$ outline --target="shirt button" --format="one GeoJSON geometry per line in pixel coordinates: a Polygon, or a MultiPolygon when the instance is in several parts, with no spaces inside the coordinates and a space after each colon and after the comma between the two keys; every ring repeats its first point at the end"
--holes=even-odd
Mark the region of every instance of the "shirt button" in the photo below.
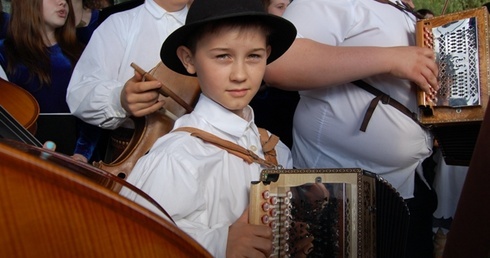
{"type": "Polygon", "coordinates": [[[257,151],[257,147],[255,145],[251,145],[250,148],[250,150],[254,152],[257,151]]]}

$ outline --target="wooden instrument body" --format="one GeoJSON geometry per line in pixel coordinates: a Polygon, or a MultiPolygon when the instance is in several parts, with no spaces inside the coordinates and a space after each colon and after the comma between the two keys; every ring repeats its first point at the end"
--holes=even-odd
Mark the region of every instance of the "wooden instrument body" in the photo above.
{"type": "Polygon", "coordinates": [[[430,101],[424,91],[418,91],[419,121],[430,128],[436,139],[444,157],[445,161],[448,165],[460,165],[467,166],[471,159],[481,123],[488,105],[489,95],[489,71],[490,67],[489,48],[488,12],[486,7],[477,8],[421,20],[416,23],[416,37],[418,46],[434,49],[439,67],[439,81],[440,89],[436,95],[437,101],[430,101]],[[465,24],[471,27],[475,31],[465,31],[465,24]],[[455,27],[454,31],[443,31],[448,27],[455,27]],[[440,33],[440,36],[434,36],[435,32],[440,33]],[[442,49],[437,49],[436,44],[440,45],[442,49]],[[465,37],[455,36],[461,34],[465,37]],[[479,100],[472,103],[472,100],[479,100]]]}
{"type": "Polygon", "coordinates": [[[304,257],[304,251],[311,251],[310,255],[320,255],[324,257],[398,257],[403,256],[405,248],[405,236],[408,231],[408,209],[403,199],[390,185],[373,174],[358,168],[341,168],[337,169],[273,169],[261,171],[261,181],[252,183],[250,195],[249,220],[251,224],[262,225],[268,225],[273,229],[274,237],[273,243],[274,249],[273,257],[304,257]],[[306,246],[304,240],[313,236],[313,241],[306,246]],[[325,185],[326,192],[319,191],[318,184],[325,185]],[[310,236],[298,234],[298,227],[300,232],[309,231],[310,236]]]}
{"type": "Polygon", "coordinates": [[[170,222],[129,200],[115,193],[97,182],[97,173],[90,172],[95,169],[89,165],[77,163],[64,155],[18,142],[0,141],[0,229],[0,257],[208,257],[212,257],[200,245],[170,222]]]}
{"type": "MultiPolygon", "coordinates": [[[[138,159],[148,152],[156,140],[172,130],[175,120],[188,112],[185,108],[169,96],[166,96],[163,109],[143,117],[138,118],[132,117],[135,127],[135,131],[131,140],[126,148],[121,155],[112,162],[108,164],[101,161],[93,164],[98,167],[122,178],[127,178],[138,159]]],[[[171,70],[161,62],[148,73],[153,76],[190,106],[195,106],[200,93],[200,88],[196,77],[182,75],[171,70]]],[[[113,190],[118,191],[121,189],[117,187],[113,190]]]]}
{"type": "Polygon", "coordinates": [[[22,125],[32,134],[35,134],[36,130],[36,121],[39,115],[40,111],[39,105],[37,101],[29,92],[22,88],[1,78],[0,79],[0,92],[2,93],[0,96],[0,105],[4,107],[9,113],[13,117],[22,125]]]}

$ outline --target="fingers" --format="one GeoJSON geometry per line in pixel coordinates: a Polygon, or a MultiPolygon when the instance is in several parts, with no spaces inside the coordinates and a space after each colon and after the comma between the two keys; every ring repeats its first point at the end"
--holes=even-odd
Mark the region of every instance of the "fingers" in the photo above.
{"type": "Polygon", "coordinates": [[[131,79],[127,81],[123,88],[121,93],[121,97],[120,101],[122,106],[129,114],[137,117],[146,115],[156,111],[161,108],[165,104],[161,101],[159,101],[160,95],[158,91],[161,87],[161,83],[158,81],[141,81],[143,76],[135,71],[135,75],[131,79]]]}
{"type": "Polygon", "coordinates": [[[406,79],[414,83],[423,91],[428,94],[432,94],[439,89],[438,78],[438,66],[436,62],[436,58],[433,50],[426,47],[413,47],[405,47],[395,48],[396,52],[397,58],[389,57],[392,62],[392,67],[391,74],[399,78],[406,79]]]}
{"type": "Polygon", "coordinates": [[[79,161],[83,163],[88,163],[88,161],[86,157],[80,154],[75,154],[71,156],[72,158],[73,159],[77,161],[79,161]]]}
{"type": "Polygon", "coordinates": [[[418,77],[416,77],[412,81],[418,85],[420,89],[426,93],[432,99],[434,98],[440,88],[438,80],[438,67],[434,60],[435,58],[433,52],[429,49],[424,49],[430,53],[425,54],[426,59],[423,59],[419,65],[418,77]]]}
{"type": "Polygon", "coordinates": [[[238,219],[229,227],[227,247],[226,254],[227,252],[227,257],[268,257],[272,251],[272,231],[268,226],[260,225],[254,225],[248,224],[248,209],[246,209],[238,219]]]}
{"type": "Polygon", "coordinates": [[[269,227],[261,225],[251,225],[251,224],[235,222],[229,229],[226,252],[228,257],[268,257],[272,252],[272,232],[269,227]],[[268,237],[261,237],[266,236],[268,237]]]}

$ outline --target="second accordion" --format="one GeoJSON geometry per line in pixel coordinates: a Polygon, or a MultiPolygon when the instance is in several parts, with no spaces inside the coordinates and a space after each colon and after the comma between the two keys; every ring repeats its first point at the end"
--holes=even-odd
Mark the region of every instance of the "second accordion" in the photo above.
{"type": "Polygon", "coordinates": [[[418,46],[430,48],[434,51],[439,70],[438,81],[440,87],[435,98],[429,98],[423,91],[418,91],[419,121],[424,125],[428,126],[434,134],[447,164],[452,165],[469,165],[480,127],[489,99],[489,60],[488,11],[486,7],[481,7],[421,20],[417,21],[416,36],[418,46]]]}

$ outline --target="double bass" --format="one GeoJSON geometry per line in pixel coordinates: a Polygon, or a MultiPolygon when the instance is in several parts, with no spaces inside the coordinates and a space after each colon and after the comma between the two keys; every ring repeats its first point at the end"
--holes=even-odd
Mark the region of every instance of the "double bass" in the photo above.
{"type": "MultiPolygon", "coordinates": [[[[193,239],[178,228],[162,207],[146,194],[127,182],[108,172],[85,163],[78,162],[66,155],[18,140],[0,138],[0,229],[0,257],[212,257],[209,253],[193,239]],[[111,190],[116,186],[122,186],[134,191],[152,204],[167,217],[162,217],[111,190]]],[[[36,119],[39,112],[37,101],[25,90],[4,80],[0,80],[0,89],[3,94],[0,103],[16,123],[28,129],[31,133],[35,132],[36,119]]],[[[15,128],[20,131],[27,129],[15,128]]]]}
{"type": "Polygon", "coordinates": [[[0,257],[150,257],[212,257],[207,251],[170,221],[105,187],[102,183],[112,181],[103,171],[90,165],[72,160],[69,156],[45,149],[19,142],[0,138],[0,229],[0,257]]]}

